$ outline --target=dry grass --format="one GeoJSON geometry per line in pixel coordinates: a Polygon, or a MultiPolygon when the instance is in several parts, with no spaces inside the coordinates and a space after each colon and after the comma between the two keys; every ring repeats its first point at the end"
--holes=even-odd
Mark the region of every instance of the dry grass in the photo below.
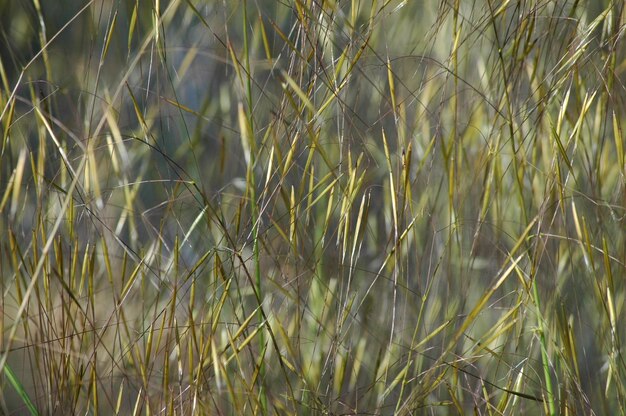
{"type": "Polygon", "coordinates": [[[0,177],[2,304],[1,409],[6,414],[626,414],[626,365],[621,349],[626,288],[626,169],[622,126],[626,121],[624,11],[622,2],[535,1],[467,2],[268,0],[225,2],[170,1],[136,2],[85,1],[63,6],[37,1],[0,3],[0,117],[2,137],[0,177]]]}

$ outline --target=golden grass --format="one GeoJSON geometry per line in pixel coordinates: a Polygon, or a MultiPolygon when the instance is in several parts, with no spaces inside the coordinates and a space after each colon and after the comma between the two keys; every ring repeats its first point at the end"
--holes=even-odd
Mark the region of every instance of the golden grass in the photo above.
{"type": "Polygon", "coordinates": [[[527,2],[291,1],[197,2],[193,1],[117,2],[89,1],[60,9],[37,2],[1,6],[0,119],[2,126],[0,210],[2,291],[1,406],[3,414],[228,414],[622,414],[626,400],[626,366],[622,353],[626,266],[624,120],[624,11],[621,2],[527,2]]]}

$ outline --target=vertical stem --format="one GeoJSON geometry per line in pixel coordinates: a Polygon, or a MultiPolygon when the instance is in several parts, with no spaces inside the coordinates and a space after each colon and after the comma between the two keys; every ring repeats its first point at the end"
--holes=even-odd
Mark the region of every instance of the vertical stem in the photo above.
{"type": "Polygon", "coordinates": [[[533,296],[537,311],[537,317],[539,330],[543,372],[546,385],[547,396],[547,400],[550,416],[556,416],[557,412],[554,397],[554,392],[551,380],[550,369],[550,364],[545,336],[545,327],[543,318],[541,312],[539,295],[535,276],[532,284],[533,296]]]}
{"type": "MultiPolygon", "coordinates": [[[[259,210],[257,205],[256,188],[254,170],[256,159],[254,140],[254,125],[252,91],[252,76],[250,66],[248,38],[248,27],[247,0],[245,0],[243,10],[243,25],[244,61],[246,77],[247,114],[251,144],[250,149],[250,162],[248,166],[247,179],[249,184],[248,190],[251,206],[251,219],[252,223],[254,270],[256,285],[256,290],[261,303],[263,299],[261,281],[261,276],[259,256],[259,227],[260,223],[259,210]]],[[[267,401],[264,391],[265,374],[264,357],[266,349],[265,346],[264,331],[260,331],[258,337],[258,344],[260,355],[259,369],[261,410],[262,414],[267,414],[267,401]]],[[[259,325],[263,325],[263,321],[262,304],[259,304],[258,321],[259,325]]]]}

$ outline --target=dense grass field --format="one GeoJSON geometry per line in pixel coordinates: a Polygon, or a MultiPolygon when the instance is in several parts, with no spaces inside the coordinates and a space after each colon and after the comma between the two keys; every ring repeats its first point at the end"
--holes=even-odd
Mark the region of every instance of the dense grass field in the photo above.
{"type": "Polygon", "coordinates": [[[625,308],[626,292],[626,78],[625,9],[622,1],[212,0],[78,0],[63,2],[3,0],[0,4],[0,277],[1,287],[0,414],[58,415],[308,415],[329,414],[527,415],[626,414],[625,308]]]}

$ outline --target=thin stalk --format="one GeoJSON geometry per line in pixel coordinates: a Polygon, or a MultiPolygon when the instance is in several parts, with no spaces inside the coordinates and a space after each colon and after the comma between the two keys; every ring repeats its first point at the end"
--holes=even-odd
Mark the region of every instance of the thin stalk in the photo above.
{"type": "MultiPolygon", "coordinates": [[[[248,189],[250,200],[253,242],[254,273],[257,293],[261,302],[263,298],[261,280],[261,276],[259,254],[259,227],[260,221],[257,203],[254,169],[256,161],[255,146],[252,145],[250,150],[250,161],[248,166],[247,179],[249,184],[248,189]]],[[[252,94],[252,77],[250,65],[250,54],[248,40],[248,28],[247,1],[244,1],[243,16],[244,61],[246,76],[247,121],[249,128],[249,138],[251,145],[254,141],[254,124],[252,94]]],[[[267,414],[267,399],[265,395],[263,384],[265,380],[264,352],[266,351],[264,335],[264,331],[260,331],[258,337],[258,350],[264,353],[259,357],[260,400],[262,414],[267,414]]],[[[262,304],[259,304],[258,320],[259,326],[263,326],[262,304]]]]}
{"type": "Polygon", "coordinates": [[[550,372],[550,362],[547,350],[547,346],[545,336],[545,327],[543,317],[541,314],[540,301],[536,280],[537,278],[533,279],[532,287],[533,297],[537,310],[537,317],[539,330],[542,364],[547,394],[547,402],[550,416],[557,416],[557,411],[555,401],[554,390],[552,384],[550,372]]]}

